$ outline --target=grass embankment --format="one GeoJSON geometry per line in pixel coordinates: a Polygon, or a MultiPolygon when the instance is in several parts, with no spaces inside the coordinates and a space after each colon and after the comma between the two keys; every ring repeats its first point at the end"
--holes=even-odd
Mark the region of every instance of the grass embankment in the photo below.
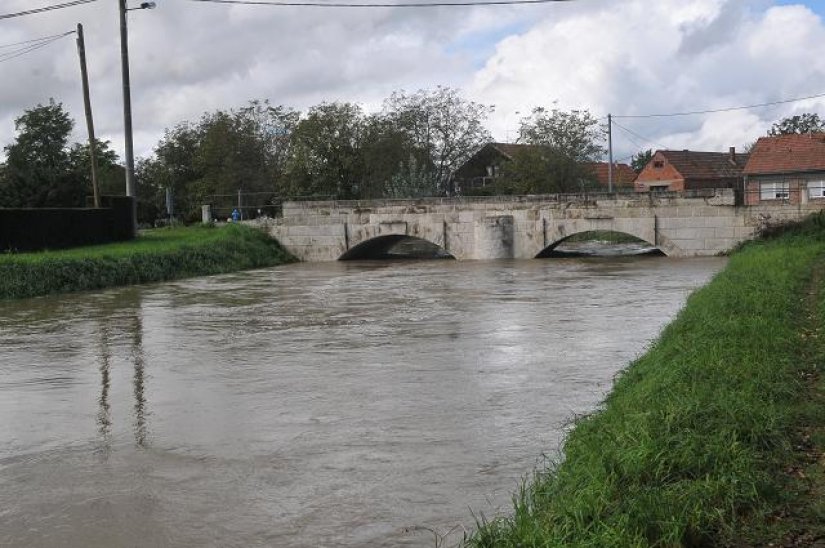
{"type": "Polygon", "coordinates": [[[822,452],[825,443],[825,387],[822,370],[825,354],[819,325],[825,325],[825,260],[825,232],[819,220],[770,241],[751,242],[731,257],[728,267],[707,286],[693,294],[676,320],[668,326],[648,352],[625,370],[599,411],[578,421],[564,444],[564,461],[536,474],[517,498],[513,517],[484,524],[468,543],[472,546],[718,546],[809,545],[816,539],[825,540],[825,482],[822,452]]]}
{"type": "Polygon", "coordinates": [[[230,225],[222,227],[185,227],[145,230],[133,241],[63,250],[32,253],[0,253],[0,299],[22,298],[52,293],[96,289],[108,287],[161,281],[276,265],[294,260],[278,243],[259,231],[241,225],[230,225]]]}

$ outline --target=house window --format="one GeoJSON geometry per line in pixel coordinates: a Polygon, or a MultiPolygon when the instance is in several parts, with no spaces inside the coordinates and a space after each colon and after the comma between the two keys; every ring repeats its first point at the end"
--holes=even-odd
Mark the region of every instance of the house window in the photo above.
{"type": "Polygon", "coordinates": [[[809,198],[825,198],[825,180],[820,181],[809,181],[807,185],[809,198]]]}
{"type": "Polygon", "coordinates": [[[658,160],[653,162],[654,168],[663,168],[664,166],[664,162],[660,160],[658,160]]]}
{"type": "Polygon", "coordinates": [[[760,200],[775,200],[779,199],[786,200],[789,198],[789,182],[772,182],[770,183],[761,183],[760,188],[760,200]]]}

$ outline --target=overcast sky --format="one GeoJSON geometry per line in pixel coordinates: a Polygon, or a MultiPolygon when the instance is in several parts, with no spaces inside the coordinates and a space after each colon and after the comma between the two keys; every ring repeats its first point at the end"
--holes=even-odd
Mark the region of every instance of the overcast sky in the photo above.
{"type": "MultiPolygon", "coordinates": [[[[236,6],[181,0],[156,0],[157,10],[129,11],[130,49],[136,154],[149,155],[165,129],[181,121],[197,119],[204,111],[242,106],[250,99],[265,99],[301,110],[323,101],[351,101],[375,111],[393,90],[413,91],[442,85],[460,88],[469,99],[496,106],[487,125],[498,141],[514,140],[519,118],[537,106],[588,109],[598,117],[716,109],[825,94],[825,0],[579,0],[541,5],[399,9],[395,8],[353,9],[236,6]]],[[[84,25],[97,133],[122,152],[122,113],[117,0],[99,0],[92,4],[0,21],[0,45],[56,34],[84,25]]],[[[621,159],[645,147],[726,151],[729,146],[741,147],[764,134],[774,121],[794,113],[816,112],[825,117],[825,97],[774,107],[685,117],[616,119],[625,129],[614,127],[615,159],[621,159]]],[[[14,139],[14,117],[52,97],[63,103],[77,122],[75,139],[85,139],[79,72],[73,36],[0,64],[0,145],[14,139]]],[[[0,0],[0,15],[61,2],[66,0],[0,0]]]]}

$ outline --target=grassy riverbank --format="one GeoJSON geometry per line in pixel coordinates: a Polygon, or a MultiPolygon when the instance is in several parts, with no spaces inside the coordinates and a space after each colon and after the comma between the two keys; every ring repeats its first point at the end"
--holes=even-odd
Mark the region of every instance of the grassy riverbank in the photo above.
{"type": "Polygon", "coordinates": [[[825,442],[825,386],[821,375],[825,354],[820,327],[825,321],[825,235],[820,219],[771,240],[750,243],[731,257],[728,267],[708,285],[691,296],[682,312],[645,354],[626,369],[599,411],[578,421],[565,442],[563,462],[536,474],[517,498],[514,516],[484,524],[467,544],[471,546],[725,546],[802,545],[825,534],[825,482],[822,452],[825,442]]]}
{"type": "Polygon", "coordinates": [[[86,290],[125,285],[162,281],[194,276],[214,274],[275,265],[293,260],[279,244],[262,233],[244,226],[229,225],[222,227],[208,227],[200,226],[157,229],[144,231],[134,241],[56,251],[0,254],[0,299],[22,298],[53,293],[86,290]]]}

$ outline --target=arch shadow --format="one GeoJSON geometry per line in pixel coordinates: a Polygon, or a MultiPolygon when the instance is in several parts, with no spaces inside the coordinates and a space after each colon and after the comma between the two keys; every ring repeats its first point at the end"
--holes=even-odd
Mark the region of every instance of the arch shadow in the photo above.
{"type": "Polygon", "coordinates": [[[338,260],[342,261],[357,260],[432,260],[455,259],[455,257],[439,246],[427,240],[411,236],[394,234],[394,235],[379,236],[360,243],[350,249],[340,256],[338,260]]]}
{"type": "Polygon", "coordinates": [[[552,243],[537,254],[535,258],[608,257],[647,256],[667,256],[666,252],[660,247],[629,233],[618,231],[610,231],[591,230],[574,233],[552,243]],[[557,249],[561,246],[574,243],[579,245],[574,246],[570,249],[557,249]],[[592,234],[594,239],[587,239],[586,234],[592,234]]]}

